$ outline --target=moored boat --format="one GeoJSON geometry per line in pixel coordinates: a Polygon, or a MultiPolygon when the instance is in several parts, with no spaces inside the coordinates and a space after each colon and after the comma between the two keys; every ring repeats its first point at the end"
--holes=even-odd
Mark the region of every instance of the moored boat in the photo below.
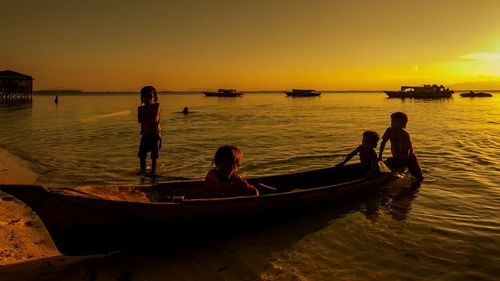
{"type": "Polygon", "coordinates": [[[204,91],[205,96],[216,97],[238,97],[243,95],[243,93],[234,89],[219,89],[216,91],[204,91]]]}
{"type": "Polygon", "coordinates": [[[444,87],[443,84],[439,86],[435,84],[434,85],[414,86],[402,86],[400,91],[384,91],[389,98],[409,98],[420,99],[418,98],[427,99],[451,98],[454,91],[444,87]]]}
{"type": "Polygon", "coordinates": [[[305,89],[292,89],[292,91],[287,91],[285,92],[287,96],[296,97],[309,97],[320,96],[321,94],[321,92],[315,90],[305,89]]]}
{"type": "Polygon", "coordinates": [[[180,181],[147,186],[89,186],[74,188],[52,189],[38,185],[0,185],[0,190],[11,194],[24,202],[40,217],[60,252],[66,255],[84,255],[102,253],[130,248],[159,239],[160,242],[171,243],[170,236],[184,237],[184,233],[204,234],[212,230],[261,220],[272,214],[286,214],[305,211],[323,205],[331,205],[370,194],[398,178],[398,172],[382,173],[373,177],[365,178],[359,163],[344,166],[280,175],[251,178],[247,181],[258,187],[264,185],[275,187],[277,191],[269,194],[269,189],[262,189],[260,196],[233,197],[227,198],[200,198],[200,192],[203,181],[180,181]]]}
{"type": "Polygon", "coordinates": [[[466,93],[461,93],[460,96],[463,97],[492,97],[492,94],[484,92],[476,92],[470,91],[466,93]]]}

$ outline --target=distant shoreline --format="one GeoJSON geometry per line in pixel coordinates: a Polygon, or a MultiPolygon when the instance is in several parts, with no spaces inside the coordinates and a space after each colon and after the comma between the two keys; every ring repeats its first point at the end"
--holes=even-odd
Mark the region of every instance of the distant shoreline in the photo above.
{"type": "MultiPolygon", "coordinates": [[[[59,95],[84,95],[89,94],[87,95],[104,94],[138,94],[138,91],[59,91],[34,91],[34,95],[52,95],[50,96],[59,95]]],[[[350,91],[327,91],[319,90],[323,93],[382,93],[382,90],[364,91],[358,91],[354,90],[350,91]]],[[[198,94],[203,93],[203,91],[158,91],[159,94],[198,94]]],[[[242,90],[243,93],[254,94],[262,93],[263,94],[276,94],[285,93],[285,90],[281,91],[248,91],[242,90]]]]}
{"type": "MultiPolygon", "coordinates": [[[[61,95],[96,94],[135,94],[139,91],[92,91],[70,90],[37,90],[33,92],[36,95],[56,95],[63,94],[61,95]]],[[[385,90],[317,90],[323,93],[381,93],[385,90]]],[[[196,93],[201,93],[206,90],[188,90],[184,91],[172,90],[163,90],[157,92],[163,94],[196,93]]],[[[286,92],[288,90],[242,90],[243,93],[267,93],[271,94],[282,93],[286,92]]],[[[484,92],[499,93],[500,89],[496,90],[473,90],[475,92],[484,92]]],[[[458,92],[467,92],[472,91],[468,89],[459,89],[453,91],[458,92]]]]}
{"type": "Polygon", "coordinates": [[[64,93],[83,93],[83,91],[79,90],[37,90],[33,92],[35,93],[44,94],[64,93]]]}

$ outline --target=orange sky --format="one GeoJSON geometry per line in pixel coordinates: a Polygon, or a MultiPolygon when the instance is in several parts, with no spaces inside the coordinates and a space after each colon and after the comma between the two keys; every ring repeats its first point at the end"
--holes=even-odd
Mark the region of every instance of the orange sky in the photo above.
{"type": "Polygon", "coordinates": [[[199,1],[190,0],[176,1],[131,1],[121,0],[53,1],[24,0],[0,2],[0,33],[3,37],[0,54],[0,70],[9,69],[32,75],[35,79],[35,89],[77,89],[95,91],[138,90],[142,85],[151,84],[162,90],[212,89],[222,87],[252,90],[302,88],[329,89],[333,90],[398,88],[403,84],[437,83],[451,86],[458,83],[474,88],[473,82],[481,82],[480,87],[500,88],[500,1],[496,0],[394,0],[374,1],[370,0],[262,1],[215,0],[199,1]]]}

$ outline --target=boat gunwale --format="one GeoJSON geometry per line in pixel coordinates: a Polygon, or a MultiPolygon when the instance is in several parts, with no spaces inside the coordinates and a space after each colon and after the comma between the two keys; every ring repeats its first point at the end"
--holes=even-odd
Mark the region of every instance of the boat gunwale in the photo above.
{"type": "MultiPolygon", "coordinates": [[[[42,188],[44,193],[44,198],[51,197],[62,198],[70,200],[78,200],[88,202],[98,202],[119,205],[158,205],[171,206],[194,205],[213,205],[214,203],[223,204],[229,203],[290,196],[324,191],[324,190],[341,188],[347,186],[365,182],[376,181],[388,177],[394,177],[397,171],[386,173],[382,173],[373,178],[361,177],[345,181],[332,184],[316,186],[308,188],[302,188],[298,187],[288,191],[247,196],[206,198],[190,198],[184,199],[183,194],[177,195],[172,195],[182,198],[178,201],[137,201],[129,200],[104,198],[92,193],[78,190],[78,186],[73,188],[53,188],[40,184],[2,184],[13,186],[26,187],[28,186],[33,187],[42,188]],[[76,194],[70,194],[73,190],[76,194]]],[[[145,194],[158,188],[162,188],[165,184],[167,189],[169,184],[181,184],[181,188],[189,188],[189,184],[200,185],[204,180],[186,180],[184,181],[176,181],[161,183],[154,185],[115,185],[114,186],[135,188],[145,194]]],[[[314,169],[292,173],[253,177],[249,177],[247,181],[260,181],[264,182],[267,180],[279,177],[284,177],[306,175],[310,173],[334,171],[338,167],[325,167],[327,168],[314,169]]],[[[98,185],[95,187],[100,187],[113,186],[113,185],[98,185]]],[[[26,203],[22,198],[18,199],[26,203]]],[[[352,166],[358,165],[356,164],[351,164],[352,166]]]]}
{"type": "MultiPolygon", "coordinates": [[[[229,197],[207,198],[203,198],[187,199],[182,202],[187,203],[193,203],[214,202],[221,202],[234,201],[232,200],[239,201],[245,201],[250,199],[261,198],[268,198],[280,196],[287,196],[292,194],[311,193],[309,192],[324,190],[341,187],[345,185],[357,183],[358,182],[367,181],[367,177],[362,177],[364,178],[356,179],[351,181],[339,183],[331,185],[322,186],[304,189],[297,188],[289,191],[274,193],[270,193],[259,195],[245,196],[229,197]]],[[[382,176],[377,178],[377,179],[382,178],[382,176]]]]}
{"type": "MultiPolygon", "coordinates": [[[[299,194],[303,194],[316,192],[331,189],[335,189],[363,182],[368,182],[372,180],[381,179],[385,177],[393,176],[393,173],[384,173],[377,177],[371,178],[364,177],[344,182],[328,185],[303,189],[298,188],[290,191],[275,193],[270,193],[259,195],[228,197],[206,198],[200,198],[186,199],[177,202],[161,201],[139,202],[141,201],[115,200],[111,199],[90,197],[86,197],[79,195],[66,194],[49,188],[49,192],[54,195],[72,198],[76,198],[80,200],[106,202],[115,204],[138,205],[166,205],[170,206],[193,205],[211,205],[214,203],[228,203],[255,200],[261,198],[269,198],[289,196],[299,194]]],[[[196,183],[200,181],[192,181],[196,183]]]]}

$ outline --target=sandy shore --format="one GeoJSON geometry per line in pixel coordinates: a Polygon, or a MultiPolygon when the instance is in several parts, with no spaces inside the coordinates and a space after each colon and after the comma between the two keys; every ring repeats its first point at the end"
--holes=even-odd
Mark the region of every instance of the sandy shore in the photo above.
{"type": "MultiPolygon", "coordinates": [[[[0,192],[0,265],[3,265],[16,263],[59,255],[51,239],[39,218],[24,204],[8,194],[0,192]]],[[[16,157],[5,150],[0,149],[0,184],[13,183],[33,183],[36,179],[36,174],[29,169],[28,163],[16,157]]]]}
{"type": "Polygon", "coordinates": [[[30,170],[27,162],[13,155],[4,149],[0,149],[0,183],[33,183],[36,179],[36,174],[30,170]]]}

